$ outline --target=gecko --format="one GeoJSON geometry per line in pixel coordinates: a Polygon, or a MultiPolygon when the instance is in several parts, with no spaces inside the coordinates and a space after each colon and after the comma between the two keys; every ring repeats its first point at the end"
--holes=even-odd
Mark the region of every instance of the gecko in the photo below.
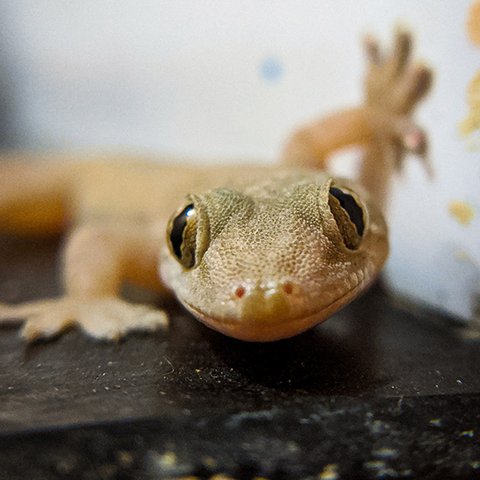
{"type": "Polygon", "coordinates": [[[368,35],[364,42],[367,60],[364,104],[343,110],[299,128],[290,136],[276,165],[199,165],[117,156],[98,156],[79,159],[72,155],[4,153],[0,165],[0,231],[18,235],[34,235],[67,232],[62,255],[63,297],[14,304],[0,304],[0,322],[24,322],[22,334],[27,341],[53,338],[74,324],[96,339],[117,340],[132,330],[157,330],[169,325],[166,311],[146,305],[130,303],[121,297],[122,287],[126,282],[164,294],[173,293],[185,308],[206,325],[226,335],[245,341],[267,342],[291,337],[314,327],[363,292],[378,275],[388,255],[388,234],[384,213],[389,180],[410,152],[426,160],[427,142],[425,133],[412,119],[414,109],[430,88],[433,74],[427,65],[412,60],[412,36],[406,29],[397,28],[391,50],[383,49],[377,39],[368,35]],[[334,177],[327,171],[330,154],[347,146],[361,147],[363,154],[357,181],[334,177]]]}

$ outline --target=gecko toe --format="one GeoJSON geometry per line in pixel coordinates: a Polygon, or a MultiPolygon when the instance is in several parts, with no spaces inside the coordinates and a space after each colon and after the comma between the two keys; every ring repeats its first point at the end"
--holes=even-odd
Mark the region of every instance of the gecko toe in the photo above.
{"type": "Polygon", "coordinates": [[[403,28],[399,27],[396,32],[395,37],[394,43],[394,47],[390,62],[391,73],[393,76],[401,74],[407,65],[411,54],[412,48],[412,40],[411,36],[409,32],[403,28]]]}
{"type": "Polygon", "coordinates": [[[381,56],[379,43],[377,39],[371,34],[366,34],[363,39],[363,44],[364,48],[367,58],[371,65],[380,65],[382,60],[382,56],[381,56]]]}
{"type": "Polygon", "coordinates": [[[132,331],[153,331],[167,328],[168,324],[168,318],[165,312],[143,305],[134,305],[116,298],[108,298],[92,302],[81,307],[77,323],[87,334],[94,338],[101,340],[110,340],[117,341],[132,331]]]}

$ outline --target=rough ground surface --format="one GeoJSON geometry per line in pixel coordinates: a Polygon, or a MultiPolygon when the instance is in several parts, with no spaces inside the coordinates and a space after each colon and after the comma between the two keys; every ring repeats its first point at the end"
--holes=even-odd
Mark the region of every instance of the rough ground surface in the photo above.
{"type": "MultiPolygon", "coordinates": [[[[74,330],[53,342],[24,347],[14,326],[0,329],[0,479],[115,478],[222,478],[219,473],[241,479],[264,478],[480,478],[480,341],[466,340],[461,328],[436,315],[408,312],[398,307],[378,287],[323,325],[294,339],[270,344],[245,344],[211,332],[173,304],[167,307],[173,313],[171,330],[148,336],[132,336],[118,344],[95,343],[74,330]]],[[[0,237],[0,301],[22,301],[57,293],[55,278],[55,253],[59,243],[50,241],[18,241],[0,237]]]]}

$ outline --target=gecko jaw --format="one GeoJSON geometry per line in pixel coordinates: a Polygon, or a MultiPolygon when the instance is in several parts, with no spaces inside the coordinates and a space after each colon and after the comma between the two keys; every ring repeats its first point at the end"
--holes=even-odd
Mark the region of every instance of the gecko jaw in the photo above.
{"type": "Polygon", "coordinates": [[[372,282],[373,278],[366,276],[338,298],[323,306],[315,312],[289,319],[279,320],[276,314],[280,313],[279,306],[285,304],[289,299],[280,300],[276,299],[270,304],[266,303],[256,312],[253,303],[245,309],[241,309],[238,318],[217,318],[204,313],[186,302],[181,303],[198,319],[207,326],[228,336],[241,340],[256,342],[270,342],[292,337],[305,331],[324,321],[352,300],[372,282]],[[246,313],[251,313],[251,316],[246,316],[246,313]]]}

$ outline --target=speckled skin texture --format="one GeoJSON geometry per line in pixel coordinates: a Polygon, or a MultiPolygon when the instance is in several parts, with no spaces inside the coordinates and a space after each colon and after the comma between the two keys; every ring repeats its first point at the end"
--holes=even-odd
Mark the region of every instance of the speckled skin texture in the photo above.
{"type": "Polygon", "coordinates": [[[132,304],[119,299],[125,281],[163,293],[168,289],[200,320],[229,336],[252,341],[270,341],[298,334],[320,322],[358,295],[379,272],[388,252],[387,231],[379,206],[383,207],[390,176],[408,151],[423,155],[427,144],[423,132],[410,118],[415,105],[429,89],[431,74],[426,67],[410,63],[411,39],[406,32],[398,30],[392,54],[384,55],[373,38],[367,38],[366,47],[370,62],[366,83],[366,100],[363,106],[342,111],[297,131],[288,142],[278,165],[264,166],[238,165],[186,166],[168,159],[163,164],[137,159],[96,157],[85,162],[66,162],[66,156],[46,155],[43,162],[31,162],[22,154],[5,158],[0,171],[0,229],[15,233],[42,234],[63,232],[67,225],[73,226],[63,253],[64,298],[14,306],[0,305],[0,321],[26,320],[22,335],[28,340],[54,336],[72,325],[78,325],[95,338],[116,339],[134,329],[150,330],[167,326],[166,312],[132,304]],[[359,182],[347,183],[324,172],[329,154],[351,144],[365,147],[359,182]],[[187,205],[193,205],[192,215],[172,240],[172,225],[187,205]],[[332,186],[347,194],[360,220],[332,194],[332,186]]]}

